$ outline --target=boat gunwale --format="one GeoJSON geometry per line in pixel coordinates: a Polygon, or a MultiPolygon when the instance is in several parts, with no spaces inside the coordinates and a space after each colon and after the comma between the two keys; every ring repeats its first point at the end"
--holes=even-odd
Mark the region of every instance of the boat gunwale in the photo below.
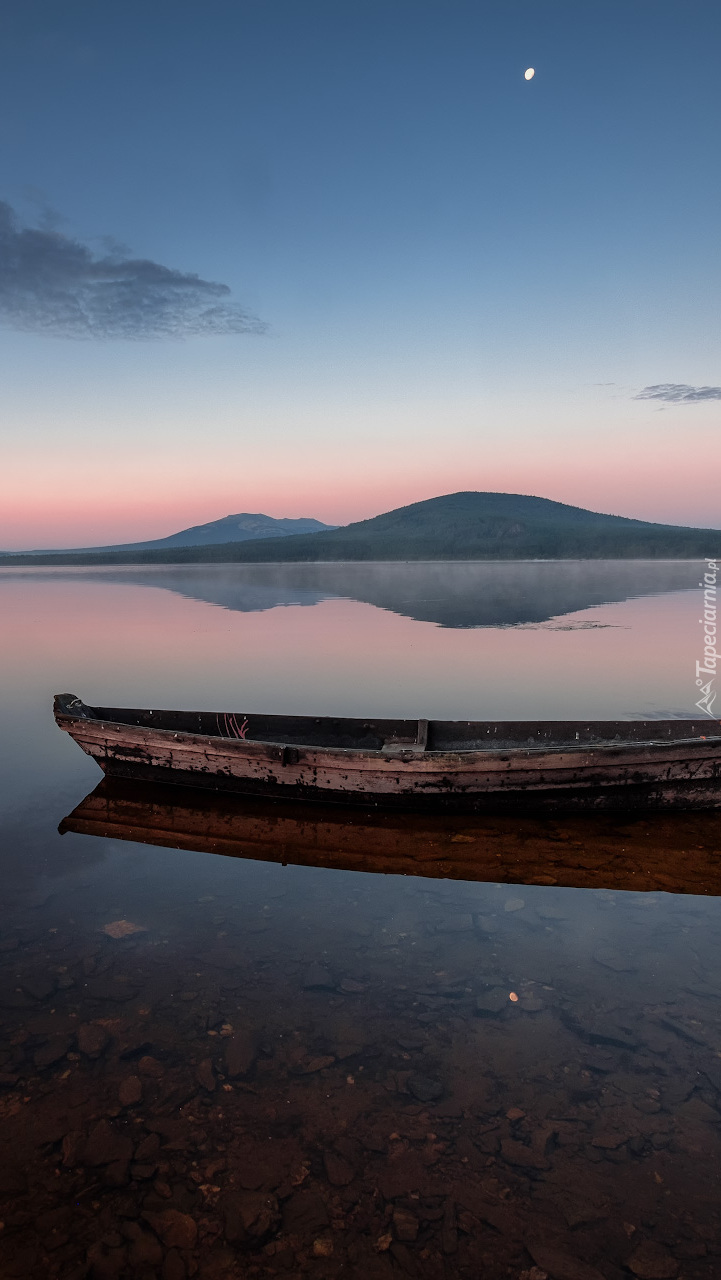
{"type": "MultiPolygon", "coordinates": [[[[130,736],[150,737],[178,745],[206,744],[215,750],[232,748],[234,755],[247,747],[251,756],[269,747],[280,752],[287,751],[344,759],[367,759],[390,765],[406,765],[426,760],[437,765],[445,761],[452,763],[529,758],[590,755],[595,757],[663,749],[665,756],[674,748],[695,747],[701,749],[695,755],[721,744],[721,733],[684,738],[604,739],[593,741],[569,741],[508,746],[443,749],[418,749],[411,740],[394,742],[380,748],[347,747],[266,739],[235,738],[184,730],[175,730],[101,718],[92,707],[77,700],[87,714],[75,715],[59,702],[71,695],[57,695],[54,715],[58,726],[70,732],[62,720],[81,728],[92,725],[102,730],[127,731],[130,736]]],[[[589,725],[588,721],[538,721],[539,725],[568,724],[589,725]]],[[[312,721],[338,719],[334,717],[309,717],[296,717],[312,721]]],[[[481,721],[458,721],[465,726],[493,723],[481,721]]],[[[610,721],[589,723],[614,725],[635,723],[610,721]]],[[[704,722],[694,720],[687,723],[700,725],[704,722]]],[[[680,721],[658,721],[660,725],[680,721]]],[[[128,708],[129,713],[142,709],[128,708]]],[[[357,717],[359,725],[367,723],[357,717]]],[[[415,721],[397,722],[411,725],[415,721]]],[[[189,712],[184,714],[193,715],[202,713],[189,712]]]]}

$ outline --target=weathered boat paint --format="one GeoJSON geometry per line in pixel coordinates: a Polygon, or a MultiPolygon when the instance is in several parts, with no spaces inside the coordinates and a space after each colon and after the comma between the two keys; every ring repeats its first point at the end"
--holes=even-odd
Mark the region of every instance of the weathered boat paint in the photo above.
{"type": "Polygon", "coordinates": [[[55,720],[108,775],[245,793],[393,807],[466,809],[536,807],[721,807],[721,731],[717,722],[676,720],[641,722],[486,722],[410,721],[267,716],[232,713],[235,723],[243,722],[245,736],[224,736],[221,729],[228,719],[213,713],[89,707],[72,694],[55,698],[55,720]]]}

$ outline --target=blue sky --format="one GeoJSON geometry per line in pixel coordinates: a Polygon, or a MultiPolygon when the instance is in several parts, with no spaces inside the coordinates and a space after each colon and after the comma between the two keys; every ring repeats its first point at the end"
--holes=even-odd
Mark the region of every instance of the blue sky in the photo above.
{"type": "Polygon", "coordinates": [[[229,286],[221,304],[249,316],[248,333],[221,316],[220,332],[195,333],[186,313],[171,318],[181,336],[148,333],[147,284],[136,279],[120,299],[124,337],[97,315],[86,336],[68,326],[45,278],[29,303],[5,302],[0,269],[0,426],[6,463],[0,483],[0,547],[79,544],[156,535],[237,509],[344,521],[460,487],[528,492],[647,519],[719,526],[719,247],[721,91],[717,67],[721,12],[716,2],[507,0],[500,3],[318,2],[100,4],[27,0],[0,15],[0,198],[15,210],[15,232],[33,226],[57,244],[80,243],[88,259],[143,260],[201,280],[229,286]],[[648,399],[635,399],[644,388],[668,386],[648,399]]]}

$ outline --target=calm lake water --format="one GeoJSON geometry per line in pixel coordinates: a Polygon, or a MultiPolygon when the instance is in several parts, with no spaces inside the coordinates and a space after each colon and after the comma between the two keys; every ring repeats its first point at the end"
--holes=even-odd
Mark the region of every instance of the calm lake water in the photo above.
{"type": "Polygon", "coordinates": [[[604,1280],[711,1280],[721,1275],[721,908],[721,817],[712,814],[617,819],[416,819],[248,801],[218,802],[139,789],[96,793],[100,771],[51,720],[52,693],[71,690],[93,704],[325,714],[521,719],[692,717],[699,640],[698,565],[690,562],[164,567],[116,569],[0,570],[2,896],[0,905],[0,1275],[15,1277],[316,1277],[604,1280]]]}

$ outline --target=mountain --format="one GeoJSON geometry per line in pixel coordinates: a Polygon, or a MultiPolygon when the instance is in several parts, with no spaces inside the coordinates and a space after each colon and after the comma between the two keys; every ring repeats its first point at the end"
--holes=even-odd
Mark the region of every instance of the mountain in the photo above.
{"type": "Polygon", "coordinates": [[[337,526],[325,524],[313,518],[278,519],[262,514],[240,513],[186,529],[164,538],[112,548],[104,548],[100,550],[161,550],[165,548],[208,546],[315,533],[334,530],[337,526]]]}
{"type": "Polygon", "coordinates": [[[690,529],[603,514],[534,496],[476,492],[461,492],[419,502],[333,530],[210,545],[97,550],[89,552],[7,557],[3,562],[33,564],[58,563],[288,562],[505,559],[696,558],[721,555],[721,530],[690,529]]]}
{"type": "Polygon", "coordinates": [[[186,529],[163,538],[139,542],[99,547],[27,552],[21,554],[49,556],[131,552],[146,550],[162,550],[168,548],[182,548],[242,542],[255,539],[266,539],[333,530],[338,526],[325,524],[312,518],[278,519],[262,514],[240,513],[186,529]]]}

